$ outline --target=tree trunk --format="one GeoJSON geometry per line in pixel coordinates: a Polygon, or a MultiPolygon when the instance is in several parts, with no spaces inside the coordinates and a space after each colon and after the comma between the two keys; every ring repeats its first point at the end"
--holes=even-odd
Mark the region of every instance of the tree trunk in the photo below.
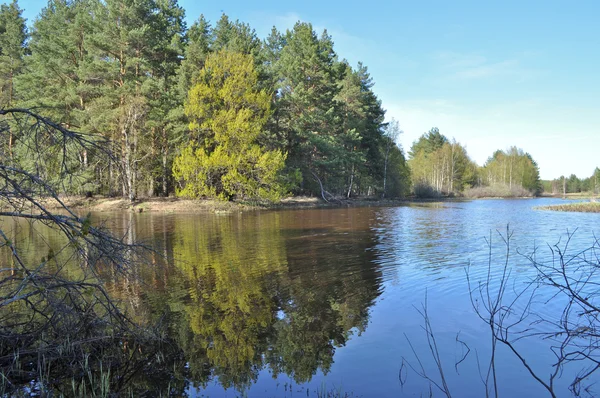
{"type": "Polygon", "coordinates": [[[123,196],[128,197],[130,201],[133,201],[135,198],[133,190],[133,184],[134,174],[132,160],[132,146],[130,140],[130,134],[127,128],[123,126],[122,131],[124,142],[124,149],[123,168],[124,173],[123,180],[123,196]]]}
{"type": "Polygon", "coordinates": [[[354,166],[353,164],[351,174],[349,187],[347,195],[347,198],[350,198],[351,193],[353,184],[354,176],[354,166]]]}
{"type": "Polygon", "coordinates": [[[13,157],[13,142],[14,138],[13,136],[12,129],[9,134],[9,155],[12,161],[13,157]]]}
{"type": "Polygon", "coordinates": [[[512,189],[512,175],[513,165],[513,161],[512,157],[510,161],[509,174],[509,188],[512,189]]]}
{"type": "Polygon", "coordinates": [[[383,185],[383,189],[382,198],[385,198],[387,186],[387,169],[389,150],[389,146],[386,150],[386,154],[384,162],[384,172],[383,185]]]}
{"type": "Polygon", "coordinates": [[[169,196],[168,187],[168,171],[167,167],[168,159],[168,146],[166,129],[163,128],[163,135],[162,139],[163,143],[162,148],[162,191],[163,196],[167,197],[169,196]]]}
{"type": "Polygon", "coordinates": [[[318,176],[312,171],[311,172],[311,173],[320,186],[321,194],[322,197],[325,202],[330,202],[326,199],[325,195],[325,191],[322,182],[318,176]]]}

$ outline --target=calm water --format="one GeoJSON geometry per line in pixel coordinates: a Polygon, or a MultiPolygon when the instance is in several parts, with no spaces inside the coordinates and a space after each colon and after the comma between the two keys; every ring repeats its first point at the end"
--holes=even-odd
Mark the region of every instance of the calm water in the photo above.
{"type": "MultiPolygon", "coordinates": [[[[538,259],[551,258],[546,243],[555,244],[569,231],[577,230],[570,245],[573,250],[591,246],[594,233],[600,235],[600,215],[538,211],[532,207],[562,201],[554,199],[527,200],[487,200],[389,207],[267,211],[211,215],[107,213],[99,214],[118,234],[150,244],[158,250],[151,263],[133,271],[127,279],[108,279],[109,286],[142,320],[165,319],[171,336],[185,354],[185,370],[177,387],[191,396],[230,397],[318,396],[317,392],[334,391],[367,397],[428,396],[427,384],[409,370],[403,387],[398,379],[403,356],[416,364],[406,338],[411,340],[428,371],[434,372],[418,310],[426,300],[451,391],[457,397],[481,397],[485,394],[477,369],[475,350],[483,363],[489,354],[489,334],[485,324],[477,318],[470,303],[465,273],[467,265],[473,281],[483,280],[487,271],[489,249],[485,238],[492,236],[493,272],[499,272],[505,249],[496,231],[505,232],[508,224],[512,232],[510,261],[516,285],[535,275],[529,261],[523,256],[539,246],[538,259]],[[457,332],[472,350],[456,372],[453,365],[461,355],[461,346],[456,343],[457,332]]],[[[545,396],[544,390],[534,382],[504,349],[499,352],[499,377],[502,396],[517,397],[545,396]]],[[[552,356],[544,341],[528,340],[519,345],[537,371],[549,375],[552,356]]],[[[540,303],[538,313],[552,315],[561,310],[558,305],[540,303]]],[[[561,381],[565,386],[572,379],[568,369],[561,381]]]]}

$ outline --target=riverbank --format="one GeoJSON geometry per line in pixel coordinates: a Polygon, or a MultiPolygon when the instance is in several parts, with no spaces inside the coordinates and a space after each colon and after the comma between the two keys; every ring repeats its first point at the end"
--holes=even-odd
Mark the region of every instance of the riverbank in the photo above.
{"type": "Polygon", "coordinates": [[[600,202],[578,202],[576,203],[572,203],[556,205],[545,206],[537,207],[537,209],[542,210],[560,211],[567,212],[579,212],[596,213],[600,213],[600,202]]]}
{"type": "MultiPolygon", "coordinates": [[[[276,203],[236,201],[229,202],[210,199],[187,199],[172,197],[143,198],[132,202],[123,198],[115,198],[96,196],[89,198],[81,196],[64,196],[60,198],[65,205],[74,210],[96,212],[131,211],[140,213],[147,212],[182,213],[220,213],[267,209],[288,209],[334,207],[346,206],[351,207],[376,206],[391,206],[409,203],[426,203],[443,201],[448,199],[423,200],[417,199],[387,199],[353,198],[327,202],[315,197],[298,196],[286,198],[276,203]]],[[[56,205],[49,203],[47,207],[52,208],[56,205]]]]}
{"type": "Polygon", "coordinates": [[[565,194],[559,193],[554,194],[550,193],[543,193],[539,196],[542,197],[558,198],[567,199],[580,199],[582,200],[598,198],[599,196],[598,194],[591,192],[578,192],[576,193],[569,193],[565,194]]]}
{"type": "MultiPolygon", "coordinates": [[[[297,196],[289,197],[275,203],[265,202],[235,201],[228,202],[211,199],[188,199],[173,197],[164,197],[142,198],[132,202],[125,198],[97,196],[90,197],[78,196],[60,196],[63,203],[70,208],[78,211],[97,212],[130,211],[141,213],[146,212],[181,213],[222,213],[244,211],[279,209],[292,209],[350,207],[361,207],[376,206],[380,207],[406,205],[429,205],[433,203],[493,199],[533,199],[529,197],[483,197],[473,198],[444,196],[435,198],[424,198],[408,197],[400,199],[382,199],[362,197],[356,198],[342,198],[326,202],[317,197],[297,196]]],[[[46,204],[49,209],[57,208],[56,202],[51,201],[46,204]]]]}

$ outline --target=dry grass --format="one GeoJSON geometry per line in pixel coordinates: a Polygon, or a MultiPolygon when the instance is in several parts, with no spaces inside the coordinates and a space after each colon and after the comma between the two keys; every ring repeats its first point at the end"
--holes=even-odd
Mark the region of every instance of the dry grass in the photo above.
{"type": "MultiPolygon", "coordinates": [[[[129,211],[140,212],[157,212],[185,214],[190,213],[223,213],[252,210],[267,209],[292,209],[348,206],[353,207],[374,206],[394,206],[407,201],[400,199],[381,199],[365,197],[347,199],[341,198],[327,202],[315,197],[297,196],[285,198],[276,203],[249,201],[237,201],[227,202],[210,199],[199,199],[195,200],[172,197],[164,198],[165,197],[146,198],[132,202],[123,198],[114,198],[98,196],[91,198],[86,198],[82,196],[65,196],[61,198],[68,207],[81,211],[98,212],[129,211]]],[[[52,203],[47,203],[48,207],[52,208],[52,203]]]]}
{"type": "Polygon", "coordinates": [[[226,212],[259,208],[259,204],[254,204],[234,202],[226,202],[207,199],[195,200],[170,197],[166,198],[160,197],[143,199],[132,202],[127,199],[96,196],[92,198],[86,198],[82,196],[66,196],[61,199],[71,208],[95,212],[129,211],[140,212],[193,213],[218,212],[226,212]]]}
{"type": "Polygon", "coordinates": [[[508,187],[508,185],[498,184],[496,185],[472,188],[468,189],[464,191],[464,196],[468,198],[515,198],[532,197],[533,195],[531,192],[519,186],[508,187]]]}
{"type": "Polygon", "coordinates": [[[547,210],[569,212],[581,212],[596,213],[600,213],[600,202],[578,202],[574,203],[555,205],[537,207],[537,209],[543,210],[547,210]]]}

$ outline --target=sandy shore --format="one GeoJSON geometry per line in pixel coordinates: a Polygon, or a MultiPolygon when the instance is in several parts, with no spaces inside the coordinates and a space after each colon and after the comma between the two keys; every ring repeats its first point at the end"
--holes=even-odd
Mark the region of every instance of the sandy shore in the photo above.
{"type": "MultiPolygon", "coordinates": [[[[145,198],[131,202],[123,198],[112,198],[97,196],[90,198],[79,196],[64,196],[60,199],[69,207],[75,210],[98,212],[125,211],[148,212],[191,213],[241,211],[267,209],[284,209],[349,206],[353,207],[364,206],[391,206],[409,202],[404,200],[347,199],[328,203],[316,197],[294,197],[286,198],[276,203],[266,203],[235,201],[229,202],[207,199],[192,200],[172,197],[164,198],[145,198]]],[[[57,207],[55,203],[47,203],[50,208],[57,207]]]]}

